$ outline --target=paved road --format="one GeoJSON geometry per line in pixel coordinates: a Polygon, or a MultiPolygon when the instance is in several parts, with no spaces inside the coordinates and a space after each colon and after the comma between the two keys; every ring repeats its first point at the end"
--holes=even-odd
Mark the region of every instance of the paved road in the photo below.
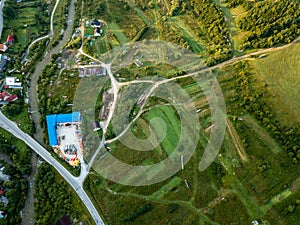
{"type": "MultiPolygon", "coordinates": [[[[61,40],[57,46],[51,49],[49,54],[45,57],[36,65],[34,73],[31,74],[29,94],[30,103],[30,107],[31,111],[36,112],[31,115],[35,125],[35,132],[34,137],[40,144],[44,145],[43,136],[44,134],[39,122],[40,120],[40,114],[38,110],[37,81],[41,71],[50,60],[51,54],[59,52],[61,49],[61,47],[71,35],[72,31],[72,26],[68,25],[67,29],[64,35],[63,40],[61,40]]],[[[34,176],[37,170],[37,158],[35,153],[33,153],[31,163],[32,171],[29,177],[28,176],[29,182],[33,185],[29,185],[28,194],[26,198],[25,205],[22,211],[23,212],[22,217],[22,225],[31,225],[35,224],[34,215],[34,176]]],[[[27,49],[26,54],[22,62],[24,62],[28,56],[30,47],[35,43],[45,38],[50,37],[53,32],[53,20],[55,11],[60,0],[56,0],[55,8],[52,10],[50,22],[50,29],[49,34],[43,37],[37,39],[33,41],[27,49]]],[[[75,11],[74,6],[74,0],[72,0],[69,7],[69,18],[74,18],[75,11]]]]}
{"type": "MultiPolygon", "coordinates": [[[[54,34],[53,25],[53,21],[54,15],[56,11],[56,9],[60,1],[61,0],[56,0],[56,3],[52,11],[50,21],[50,30],[49,34],[46,35],[42,37],[40,37],[31,42],[26,51],[25,56],[22,60],[21,63],[23,64],[26,60],[29,54],[30,50],[31,47],[36,43],[42,40],[50,37],[54,34]]],[[[1,21],[0,22],[0,27],[1,25],[1,21]]],[[[2,1],[1,2],[2,4],[2,1]]],[[[0,18],[1,19],[1,16],[0,18]]]]}
{"type": "Polygon", "coordinates": [[[33,150],[38,154],[47,162],[55,168],[61,175],[71,186],[76,192],[83,202],[89,211],[92,217],[97,225],[104,225],[104,223],[93,204],[84,190],[82,184],[83,179],[79,177],[75,177],[69,173],[69,171],[62,166],[59,162],[54,159],[48,151],[38,143],[30,136],[22,131],[16,124],[16,123],[10,120],[0,111],[0,127],[1,127],[23,141],[33,150]]]}

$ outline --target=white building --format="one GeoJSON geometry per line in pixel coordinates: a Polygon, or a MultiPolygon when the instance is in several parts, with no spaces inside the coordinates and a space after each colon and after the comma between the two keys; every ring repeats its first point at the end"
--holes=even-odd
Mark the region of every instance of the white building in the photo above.
{"type": "Polygon", "coordinates": [[[9,87],[7,88],[15,88],[19,89],[17,88],[21,89],[22,87],[22,82],[18,82],[20,81],[15,77],[6,77],[5,81],[5,85],[9,87]]]}

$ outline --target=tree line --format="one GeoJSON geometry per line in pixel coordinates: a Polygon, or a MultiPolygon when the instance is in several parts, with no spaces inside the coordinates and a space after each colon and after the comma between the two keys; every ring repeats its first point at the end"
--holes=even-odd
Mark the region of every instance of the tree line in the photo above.
{"type": "Polygon", "coordinates": [[[228,7],[235,7],[241,4],[247,12],[247,15],[238,21],[237,24],[240,29],[249,33],[243,38],[241,49],[263,48],[270,47],[279,44],[285,44],[289,43],[293,40],[300,35],[300,3],[296,1],[285,0],[277,1],[273,1],[269,0],[265,1],[254,1],[254,2],[239,0],[226,0],[228,7]]]}
{"type": "MultiPolygon", "coordinates": [[[[172,0],[167,15],[172,17],[184,15],[188,17],[189,20],[194,20],[198,27],[193,26],[192,29],[195,34],[196,35],[207,43],[206,46],[205,53],[206,63],[210,66],[221,62],[226,60],[230,58],[232,54],[232,50],[230,40],[230,36],[226,26],[226,22],[222,10],[213,1],[203,0],[193,0],[189,1],[177,0],[172,0]]],[[[158,20],[156,24],[158,29],[163,33],[165,33],[167,40],[172,39],[171,41],[182,46],[186,48],[191,49],[191,40],[190,40],[177,30],[175,31],[171,29],[169,25],[165,23],[169,21],[164,17],[160,20],[158,20]]],[[[188,26],[191,23],[187,20],[188,26]]]]}
{"type": "Polygon", "coordinates": [[[35,217],[37,225],[43,225],[54,224],[63,216],[67,214],[73,219],[77,219],[78,223],[79,223],[78,219],[82,221],[82,216],[80,212],[82,206],[79,206],[80,200],[72,194],[70,188],[67,184],[54,170],[50,165],[46,163],[42,163],[39,168],[38,172],[35,177],[35,195],[36,201],[34,205],[35,211],[35,217]]]}
{"type": "Polygon", "coordinates": [[[236,83],[237,81],[236,89],[238,102],[238,106],[244,109],[254,115],[257,120],[261,123],[276,141],[278,141],[291,158],[291,161],[296,164],[300,158],[300,136],[299,127],[291,127],[283,126],[274,116],[271,109],[262,98],[265,94],[263,91],[257,91],[252,88],[253,81],[250,70],[250,66],[247,62],[243,61],[235,64],[234,68],[236,72],[236,83]]]}

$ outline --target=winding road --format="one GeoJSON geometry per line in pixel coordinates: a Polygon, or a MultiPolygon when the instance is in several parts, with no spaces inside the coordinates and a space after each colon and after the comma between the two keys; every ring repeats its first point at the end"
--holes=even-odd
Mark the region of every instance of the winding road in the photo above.
{"type": "MultiPolygon", "coordinates": [[[[59,52],[67,40],[71,37],[72,31],[72,24],[68,24],[68,26],[64,33],[63,38],[56,47],[52,48],[48,54],[37,65],[34,72],[31,77],[29,95],[31,111],[34,111],[32,118],[36,126],[36,133],[34,139],[24,132],[12,121],[5,117],[0,111],[0,126],[15,136],[22,140],[47,162],[54,167],[76,192],[83,202],[89,211],[96,224],[102,225],[104,223],[102,219],[93,204],[84,190],[82,186],[83,182],[86,177],[93,162],[93,160],[90,161],[89,165],[82,164],[81,173],[79,177],[75,177],[56,160],[51,155],[40,143],[43,143],[43,129],[40,127],[39,122],[41,116],[38,111],[37,81],[41,71],[50,60],[50,56],[59,52]]],[[[180,79],[193,76],[203,71],[219,68],[228,64],[248,58],[249,56],[256,55],[288,47],[291,44],[280,47],[259,50],[256,52],[244,55],[245,56],[236,57],[212,67],[203,69],[196,72],[181,76],[172,78],[162,81],[155,82],[150,90],[145,97],[145,99],[149,97],[154,90],[162,84],[176,79],[180,79]]],[[[109,113],[108,119],[105,125],[105,129],[106,129],[112,117],[117,100],[120,85],[121,86],[139,82],[135,81],[123,83],[118,83],[114,77],[110,69],[111,64],[105,64],[98,60],[84,53],[81,48],[80,53],[92,59],[92,60],[100,62],[102,66],[106,68],[112,84],[112,88],[114,95],[114,99],[113,104],[109,113]]],[[[52,36],[53,34],[53,20],[55,12],[60,0],[57,0],[51,15],[50,24],[50,30],[48,34],[33,41],[29,46],[26,52],[26,54],[22,62],[25,62],[29,54],[30,47],[39,41],[52,36]]],[[[69,9],[69,16],[68,20],[74,20],[75,11],[74,0],[72,0],[69,9]]],[[[0,35],[2,32],[3,25],[2,10],[5,0],[2,0],[0,6],[0,35]]],[[[104,143],[102,142],[98,149],[101,149],[104,143]]],[[[98,152],[97,150],[93,158],[94,159],[98,152]]],[[[294,43],[300,39],[298,38],[293,42],[294,43]]]]}
{"type": "MultiPolygon", "coordinates": [[[[50,29],[49,34],[46,35],[42,37],[40,37],[31,42],[26,51],[25,56],[22,60],[21,62],[22,64],[26,61],[30,51],[30,48],[36,43],[42,40],[50,37],[53,36],[54,32],[53,27],[53,23],[54,15],[56,11],[58,5],[60,1],[61,0],[56,0],[56,3],[52,11],[50,19],[50,29]]],[[[74,2],[72,3],[71,1],[71,4],[74,4],[74,2]]],[[[1,20],[0,22],[0,27],[1,25],[1,20]]],[[[2,5],[2,0],[1,3],[2,5]]],[[[1,31],[2,33],[2,30],[1,31]]]]}
{"type": "MultiPolygon", "coordinates": [[[[42,128],[39,123],[41,116],[38,109],[38,97],[37,93],[38,85],[37,81],[40,74],[42,70],[50,61],[52,54],[56,54],[60,52],[63,46],[72,35],[72,27],[73,23],[68,23],[68,26],[64,32],[63,37],[55,47],[51,49],[47,55],[36,65],[34,72],[31,76],[29,93],[29,99],[30,109],[32,113],[31,116],[35,124],[36,131],[34,135],[35,140],[26,134],[21,131],[16,125],[8,130],[6,125],[11,124],[9,120],[2,114],[0,117],[1,124],[0,126],[7,130],[17,137],[21,139],[39,155],[55,168],[70,185],[76,192],[87,208],[90,213],[96,224],[102,225],[104,223],[98,212],[85,192],[82,186],[84,180],[88,174],[89,171],[87,166],[84,164],[81,165],[81,172],[79,177],[75,177],[70,174],[59,162],[55,160],[43,146],[43,141],[44,133],[42,128]]],[[[29,46],[27,50],[25,58],[22,60],[25,61],[26,60],[30,50],[30,47],[37,42],[46,38],[50,37],[54,34],[53,29],[53,21],[55,12],[60,0],[57,0],[53,10],[51,14],[50,27],[50,31],[48,35],[39,38],[33,41],[29,46]]],[[[68,21],[74,21],[75,15],[75,8],[74,4],[75,0],[71,0],[69,7],[68,17],[68,21]]],[[[28,208],[32,207],[29,199],[28,208]]],[[[31,176],[30,182],[33,183],[33,176],[31,176]]],[[[32,224],[30,221],[28,224],[32,224]]],[[[26,213],[26,210],[23,211],[26,213]]]]}
{"type": "MultiPolygon", "coordinates": [[[[82,184],[84,180],[84,175],[79,177],[75,177],[54,158],[51,155],[48,151],[30,136],[22,131],[17,125],[16,123],[10,120],[0,112],[0,127],[1,127],[23,141],[33,150],[47,162],[55,168],[60,174],[70,185],[74,189],[85,205],[89,211],[92,217],[97,225],[104,225],[104,223],[93,204],[84,190],[82,184]]],[[[81,173],[86,175],[88,174],[86,166],[81,169],[87,173],[81,173]]]]}

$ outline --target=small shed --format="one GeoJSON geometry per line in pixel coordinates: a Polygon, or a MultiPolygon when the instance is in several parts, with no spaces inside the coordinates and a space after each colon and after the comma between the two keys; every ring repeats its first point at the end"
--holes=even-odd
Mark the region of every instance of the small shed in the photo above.
{"type": "Polygon", "coordinates": [[[93,131],[97,131],[101,129],[101,127],[98,121],[94,121],[93,123],[92,121],[92,125],[93,131]]]}

